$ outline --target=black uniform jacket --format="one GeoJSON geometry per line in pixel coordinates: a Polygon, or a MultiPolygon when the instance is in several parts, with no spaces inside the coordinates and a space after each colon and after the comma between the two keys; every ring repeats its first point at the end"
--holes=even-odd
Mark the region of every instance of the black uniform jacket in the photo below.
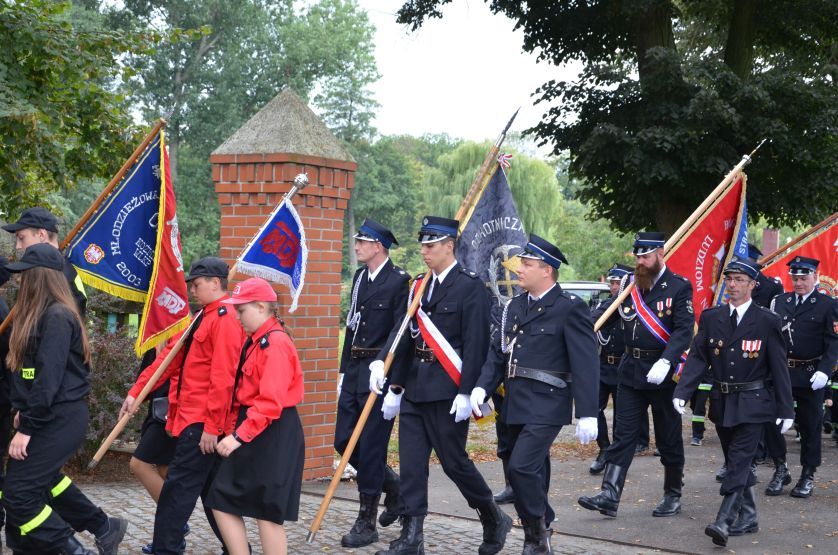
{"type": "Polygon", "coordinates": [[[91,389],[88,382],[89,368],[84,361],[81,329],[77,319],[62,305],[56,303],[47,308],[37,325],[35,335],[31,337],[24,356],[22,368],[12,374],[11,402],[13,409],[20,411],[20,432],[29,435],[37,434],[38,430],[49,424],[62,404],[85,399],[91,389]]]}
{"type": "Polygon", "coordinates": [[[503,334],[506,344],[513,347],[509,354],[502,353],[500,337],[493,343],[477,385],[489,392],[494,391],[502,381],[506,390],[501,414],[508,425],[536,424],[565,425],[571,422],[574,401],[577,417],[596,417],[598,410],[599,364],[589,307],[579,297],[563,292],[558,284],[528,309],[528,293],[514,297],[508,306],[503,334]],[[514,365],[532,369],[571,373],[572,380],[567,387],[561,388],[525,377],[508,377],[514,365]]]}
{"type": "Polygon", "coordinates": [[[811,364],[788,369],[792,387],[811,387],[810,378],[816,370],[830,376],[838,364],[838,300],[815,289],[799,308],[795,308],[795,293],[785,293],[774,298],[770,308],[782,318],[782,334],[787,346],[789,359],[802,360],[819,359],[811,364]]]}
{"type": "Polygon", "coordinates": [[[776,280],[767,276],[760,271],[757,276],[755,287],[752,292],[752,300],[757,304],[764,307],[769,307],[771,302],[774,297],[784,292],[783,285],[776,280]]]}
{"type": "MultiPolygon", "coordinates": [[[[624,339],[627,353],[620,365],[620,383],[628,385],[636,389],[664,389],[674,386],[671,376],[681,357],[692,339],[695,322],[694,312],[692,304],[692,285],[686,278],[674,273],[667,268],[645,297],[645,302],[671,334],[669,341],[666,345],[656,338],[636,316],[633,320],[622,320],[624,339]],[[670,374],[658,385],[647,382],[646,377],[653,364],[662,357],[671,363],[670,374]],[[645,351],[661,351],[660,354],[646,355],[642,358],[634,358],[632,349],[639,349],[645,351]]],[[[618,317],[615,311],[614,318],[635,316],[635,309],[631,296],[628,296],[619,309],[622,314],[618,317]]]]}
{"type": "Polygon", "coordinates": [[[768,309],[752,302],[734,331],[730,321],[730,307],[726,305],[705,309],[701,314],[698,331],[695,337],[681,378],[673,394],[675,398],[689,400],[701,381],[709,364],[715,382],[740,383],[773,380],[773,387],[723,394],[718,383],[711,389],[709,417],[717,425],[728,427],[746,423],[773,423],[776,418],[794,418],[793,402],[786,364],[786,351],[780,336],[780,319],[768,309]]]}
{"type": "MultiPolygon", "coordinates": [[[[380,351],[388,342],[388,337],[401,323],[406,313],[408,291],[409,275],[391,261],[387,260],[372,283],[369,283],[367,269],[363,267],[357,270],[353,278],[351,292],[354,292],[357,281],[363,279],[359,286],[355,308],[360,314],[360,318],[354,331],[346,326],[340,364],[340,372],[345,374],[342,388],[348,392],[364,394],[369,392],[369,365],[377,356],[379,352],[372,353],[361,358],[351,358],[351,347],[380,351]]],[[[391,367],[390,374],[395,370],[391,367]]],[[[394,359],[394,364],[400,362],[394,359]]]]}
{"type": "MultiPolygon", "coordinates": [[[[600,381],[605,385],[616,386],[619,380],[618,367],[620,360],[625,351],[625,342],[621,325],[621,320],[615,313],[614,317],[609,318],[597,333],[598,344],[600,359],[600,381]],[[608,363],[607,356],[616,357],[614,365],[608,363]]],[[[591,311],[592,324],[596,323],[602,315],[616,300],[616,296],[610,296],[597,304],[591,311]]]]}
{"type": "MultiPolygon", "coordinates": [[[[396,352],[397,359],[403,357],[410,362],[406,364],[397,364],[390,383],[405,386],[405,398],[413,402],[427,402],[453,399],[458,394],[469,395],[475,386],[488,351],[490,327],[488,291],[476,274],[467,270],[457,263],[450,271],[440,285],[434,290],[432,300],[427,301],[428,282],[420,306],[462,359],[460,386],[456,386],[438,361],[427,362],[419,360],[413,352],[416,347],[428,349],[420,335],[414,338],[409,331],[404,334],[396,352]]],[[[387,350],[383,350],[378,359],[384,360],[387,350]]],[[[416,329],[416,319],[410,324],[416,329]]],[[[391,335],[387,346],[394,340],[391,335]]]]}

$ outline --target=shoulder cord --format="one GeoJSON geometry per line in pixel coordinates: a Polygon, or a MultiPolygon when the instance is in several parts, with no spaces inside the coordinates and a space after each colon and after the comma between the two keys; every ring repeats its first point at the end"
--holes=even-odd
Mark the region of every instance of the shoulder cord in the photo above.
{"type": "Polygon", "coordinates": [[[517,337],[513,339],[512,343],[507,344],[506,339],[506,324],[508,312],[509,307],[513,299],[509,299],[506,303],[503,310],[501,322],[500,336],[500,340],[501,350],[503,354],[507,354],[511,353],[512,349],[514,348],[514,344],[517,339],[517,337]]]}
{"type": "Polygon", "coordinates": [[[357,299],[361,283],[368,271],[366,267],[361,273],[359,277],[354,284],[352,294],[350,307],[347,314],[346,323],[347,326],[354,331],[356,330],[361,317],[360,312],[356,310],[357,308],[357,299]]]}
{"type": "MultiPolygon", "coordinates": [[[[618,305],[617,310],[621,317],[624,321],[629,322],[635,319],[637,315],[636,309],[627,315],[621,310],[618,305]]],[[[618,292],[618,296],[622,294],[625,288],[627,283],[630,279],[631,283],[635,282],[633,276],[627,274],[627,275],[622,278],[620,283],[620,287],[618,292]]]]}
{"type": "MultiPolygon", "coordinates": [[[[407,301],[407,310],[409,311],[412,304],[415,293],[416,287],[420,280],[416,279],[413,283],[410,289],[407,301]]],[[[412,318],[409,322],[409,327],[411,335],[413,339],[417,338],[421,333],[418,327],[418,324],[414,326],[412,318]]]]}

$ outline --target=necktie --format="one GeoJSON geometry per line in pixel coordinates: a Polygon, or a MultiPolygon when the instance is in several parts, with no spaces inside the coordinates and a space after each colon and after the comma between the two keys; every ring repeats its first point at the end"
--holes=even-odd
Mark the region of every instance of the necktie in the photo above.
{"type": "Polygon", "coordinates": [[[731,325],[733,329],[736,329],[738,322],[738,311],[734,309],[731,313],[730,317],[731,325]]]}
{"type": "Polygon", "coordinates": [[[802,303],[803,299],[801,295],[797,295],[796,298],[796,303],[795,308],[798,308],[802,303]]]}
{"type": "Polygon", "coordinates": [[[189,334],[185,340],[183,346],[183,356],[179,374],[179,378],[177,388],[176,398],[179,399],[183,380],[183,373],[187,358],[194,336],[201,324],[204,317],[204,309],[200,313],[196,319],[189,334]]]}
{"type": "Polygon", "coordinates": [[[433,294],[437,289],[439,285],[438,278],[434,277],[431,283],[431,285],[429,289],[428,288],[427,302],[430,303],[433,294]]]}
{"type": "Polygon", "coordinates": [[[248,336],[243,345],[242,348],[239,361],[236,372],[232,394],[231,406],[230,410],[232,411],[235,405],[235,401],[238,385],[242,375],[243,366],[246,360],[248,352],[253,343],[252,336],[248,336]]]}

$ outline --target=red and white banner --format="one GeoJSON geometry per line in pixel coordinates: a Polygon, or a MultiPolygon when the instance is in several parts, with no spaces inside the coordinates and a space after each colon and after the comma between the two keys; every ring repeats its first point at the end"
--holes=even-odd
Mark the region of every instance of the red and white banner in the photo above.
{"type": "Polygon", "coordinates": [[[792,250],[764,267],[762,272],[769,277],[781,279],[785,291],[792,291],[792,285],[788,270],[787,263],[796,256],[802,256],[816,259],[820,261],[818,268],[819,278],[819,288],[826,293],[838,298],[838,218],[832,225],[813,237],[798,245],[792,250]]]}
{"type": "Polygon", "coordinates": [[[738,215],[741,213],[746,194],[746,177],[743,173],[726,189],[697,221],[688,233],[668,254],[666,266],[674,272],[689,279],[693,288],[693,304],[696,322],[704,309],[713,306],[715,292],[731,243],[736,232],[738,215]]]}

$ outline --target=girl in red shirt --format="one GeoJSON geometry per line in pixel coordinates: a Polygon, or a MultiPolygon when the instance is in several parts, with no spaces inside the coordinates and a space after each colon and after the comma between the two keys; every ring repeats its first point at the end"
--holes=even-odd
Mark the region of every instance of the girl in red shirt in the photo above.
{"type": "Polygon", "coordinates": [[[300,363],[294,344],[275,315],[277,296],[266,280],[251,278],[237,285],[231,298],[223,302],[235,306],[239,320],[248,337],[243,347],[237,371],[226,437],[217,444],[217,451],[224,458],[207,499],[207,505],[212,509],[230,555],[245,555],[249,553],[246,531],[242,516],[257,519],[263,553],[285,555],[287,551],[287,540],[283,527],[284,521],[297,521],[305,452],[303,430],[296,408],[303,398],[303,377],[300,363]]]}

